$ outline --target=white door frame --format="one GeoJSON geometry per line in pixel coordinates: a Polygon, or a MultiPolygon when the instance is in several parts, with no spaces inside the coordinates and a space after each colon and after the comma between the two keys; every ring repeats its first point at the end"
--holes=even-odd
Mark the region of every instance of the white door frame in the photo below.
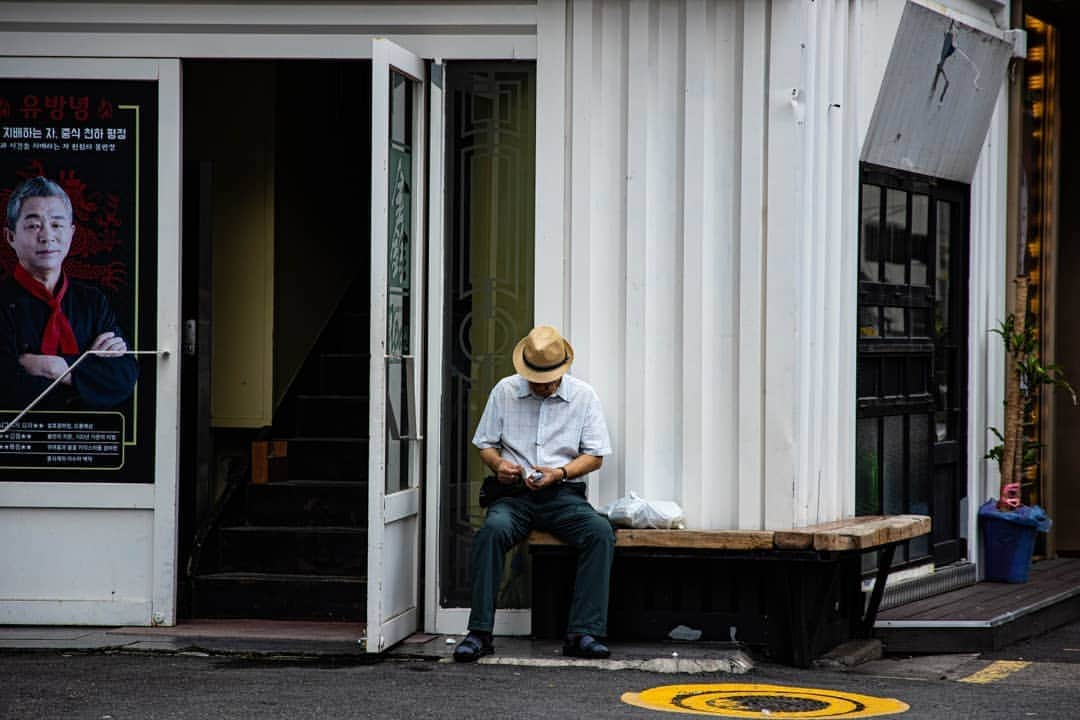
{"type": "Polygon", "coordinates": [[[13,598],[0,591],[0,624],[141,625],[173,625],[176,621],[179,410],[178,398],[180,325],[180,236],[181,81],[179,60],[26,58],[0,57],[0,77],[79,80],[146,80],[158,83],[157,215],[157,288],[156,347],[169,353],[156,361],[155,461],[152,484],[84,482],[79,483],[0,481],[0,523],[16,533],[49,527],[56,552],[45,551],[34,573],[39,579],[49,572],[64,573],[65,562],[75,562],[80,575],[100,576],[100,584],[70,584],[61,597],[48,590],[35,591],[24,584],[31,580],[0,569],[13,598]],[[96,544],[81,534],[102,518],[114,529],[101,543],[119,546],[125,557],[95,557],[96,544]],[[127,560],[129,564],[118,572],[126,577],[129,597],[110,595],[110,575],[127,560]],[[72,553],[72,548],[87,548],[87,554],[72,553]],[[100,570],[86,569],[85,562],[100,570]]]}
{"type": "Polygon", "coordinates": [[[441,609],[439,588],[441,553],[440,514],[441,455],[442,375],[444,339],[443,307],[445,298],[445,252],[444,243],[445,213],[445,101],[444,96],[445,66],[440,58],[435,58],[430,68],[428,131],[428,240],[427,283],[428,287],[427,332],[425,343],[427,394],[425,435],[427,439],[424,477],[426,482],[424,535],[425,567],[424,630],[437,633],[438,619],[441,609]],[[440,361],[432,362],[433,357],[440,361]]]}

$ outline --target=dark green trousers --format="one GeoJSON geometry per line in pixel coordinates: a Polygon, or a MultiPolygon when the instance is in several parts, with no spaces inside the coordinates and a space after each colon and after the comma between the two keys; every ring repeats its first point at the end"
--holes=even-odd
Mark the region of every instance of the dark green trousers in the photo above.
{"type": "Polygon", "coordinates": [[[614,552],[614,534],[608,520],[596,512],[586,499],[564,484],[555,494],[527,492],[517,496],[502,498],[489,506],[484,524],[472,541],[472,605],[468,629],[489,632],[493,629],[496,597],[501,580],[506,552],[526,537],[531,528],[551,533],[577,550],[577,570],[566,632],[606,636],[610,573],[614,552]]]}

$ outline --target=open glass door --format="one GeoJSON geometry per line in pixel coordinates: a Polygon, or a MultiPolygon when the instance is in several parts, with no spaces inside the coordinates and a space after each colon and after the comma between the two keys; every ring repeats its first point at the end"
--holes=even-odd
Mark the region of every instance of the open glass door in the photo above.
{"type": "Polygon", "coordinates": [[[423,411],[420,381],[423,324],[422,269],[423,248],[424,106],[425,69],[422,60],[386,39],[373,39],[372,60],[371,340],[370,393],[367,625],[367,652],[382,652],[418,628],[418,583],[420,540],[420,482],[423,411]]]}

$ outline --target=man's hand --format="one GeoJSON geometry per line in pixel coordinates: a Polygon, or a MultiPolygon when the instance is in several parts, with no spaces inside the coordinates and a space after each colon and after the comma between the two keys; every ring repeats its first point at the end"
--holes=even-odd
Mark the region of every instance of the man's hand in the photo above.
{"type": "Polygon", "coordinates": [[[527,487],[532,490],[538,490],[561,482],[563,475],[561,469],[542,466],[536,466],[533,472],[539,472],[542,476],[537,479],[527,479],[526,482],[527,487]]]}
{"type": "Polygon", "coordinates": [[[509,485],[520,482],[522,478],[522,467],[519,465],[502,458],[498,449],[492,448],[485,448],[480,451],[480,458],[496,477],[500,483],[509,485]]]}
{"type": "Polygon", "coordinates": [[[520,481],[522,477],[522,467],[519,465],[504,459],[500,462],[496,471],[496,476],[501,483],[509,485],[514,484],[520,481]]]}
{"type": "MultiPolygon", "coordinates": [[[[25,353],[19,356],[18,360],[20,364],[28,374],[53,380],[62,375],[68,370],[68,364],[61,356],[25,353]]],[[[70,373],[63,378],[62,383],[70,385],[72,381],[70,373]]]]}
{"type": "Polygon", "coordinates": [[[97,336],[89,349],[93,351],[102,351],[106,352],[99,357],[118,357],[128,350],[126,343],[123,338],[112,332],[106,332],[97,336]]]}

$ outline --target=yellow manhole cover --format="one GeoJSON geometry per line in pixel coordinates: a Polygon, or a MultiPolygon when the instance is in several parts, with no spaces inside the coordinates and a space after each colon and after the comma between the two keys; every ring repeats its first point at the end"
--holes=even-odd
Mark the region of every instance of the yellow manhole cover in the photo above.
{"type": "Polygon", "coordinates": [[[628,704],[649,709],[680,713],[732,718],[862,718],[902,713],[910,709],[907,704],[897,700],[831,690],[756,684],[691,684],[660,686],[637,693],[624,693],[621,699],[628,704]]]}

